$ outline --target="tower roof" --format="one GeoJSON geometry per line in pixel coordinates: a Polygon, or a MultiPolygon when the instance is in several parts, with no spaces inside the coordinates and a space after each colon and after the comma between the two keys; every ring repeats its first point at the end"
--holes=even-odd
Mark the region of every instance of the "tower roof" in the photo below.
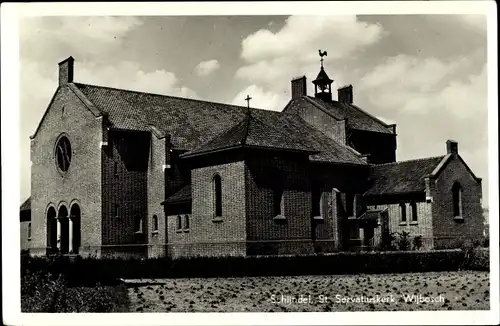
{"type": "Polygon", "coordinates": [[[317,76],[316,79],[312,82],[316,85],[323,84],[330,84],[334,81],[333,80],[329,78],[323,67],[321,67],[320,71],[317,76]]]}

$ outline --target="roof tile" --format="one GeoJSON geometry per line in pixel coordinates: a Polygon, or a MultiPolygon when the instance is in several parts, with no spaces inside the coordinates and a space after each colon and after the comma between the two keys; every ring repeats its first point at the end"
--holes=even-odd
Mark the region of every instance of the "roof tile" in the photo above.
{"type": "Polygon", "coordinates": [[[364,195],[387,195],[423,191],[425,190],[425,178],[429,176],[440,162],[445,156],[439,156],[435,157],[411,160],[385,164],[375,165],[373,167],[372,179],[373,183],[371,187],[364,195]]]}

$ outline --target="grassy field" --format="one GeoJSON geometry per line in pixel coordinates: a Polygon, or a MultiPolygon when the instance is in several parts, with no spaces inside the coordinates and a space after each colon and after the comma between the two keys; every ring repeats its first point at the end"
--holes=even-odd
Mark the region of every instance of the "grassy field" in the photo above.
{"type": "Polygon", "coordinates": [[[456,272],[362,275],[312,276],[278,277],[208,278],[141,280],[128,280],[131,312],[270,312],[345,311],[414,310],[488,310],[490,305],[489,300],[489,272],[462,271],[456,272]],[[417,296],[421,301],[416,301],[417,296]]]}

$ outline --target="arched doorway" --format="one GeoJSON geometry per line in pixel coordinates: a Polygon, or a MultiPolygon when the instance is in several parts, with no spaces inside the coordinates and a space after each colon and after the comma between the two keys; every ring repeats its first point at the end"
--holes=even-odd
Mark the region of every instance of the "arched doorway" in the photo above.
{"type": "Polygon", "coordinates": [[[79,248],[81,244],[81,211],[79,205],[75,203],[71,207],[70,215],[70,219],[73,226],[69,229],[73,231],[72,232],[71,242],[72,248],[71,248],[74,254],[78,254],[79,252],[79,248]]]}
{"type": "Polygon", "coordinates": [[[57,251],[57,216],[56,211],[54,207],[49,207],[46,218],[47,218],[46,224],[47,230],[47,254],[51,254],[57,251]]]}
{"type": "Polygon", "coordinates": [[[64,205],[59,208],[58,217],[58,218],[60,225],[60,231],[58,235],[59,241],[58,247],[60,248],[60,252],[64,254],[69,252],[69,221],[67,208],[64,205]]]}

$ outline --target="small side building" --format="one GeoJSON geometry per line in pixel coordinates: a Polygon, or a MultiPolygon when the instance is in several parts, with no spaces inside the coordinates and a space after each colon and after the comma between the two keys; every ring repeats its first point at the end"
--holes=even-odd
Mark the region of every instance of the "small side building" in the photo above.
{"type": "Polygon", "coordinates": [[[21,250],[29,250],[31,238],[31,197],[27,198],[20,207],[20,239],[21,243],[20,244],[21,250]]]}
{"type": "Polygon", "coordinates": [[[472,171],[458,153],[458,142],[449,139],[446,143],[447,150],[446,155],[434,157],[376,165],[372,166],[371,187],[363,196],[368,211],[359,220],[372,219],[378,221],[364,227],[364,237],[376,245],[381,245],[385,235],[407,231],[412,239],[418,236],[422,237],[422,244],[424,249],[432,249],[455,248],[467,240],[471,241],[483,239],[483,221],[481,203],[481,179],[475,176],[472,171]]]}

